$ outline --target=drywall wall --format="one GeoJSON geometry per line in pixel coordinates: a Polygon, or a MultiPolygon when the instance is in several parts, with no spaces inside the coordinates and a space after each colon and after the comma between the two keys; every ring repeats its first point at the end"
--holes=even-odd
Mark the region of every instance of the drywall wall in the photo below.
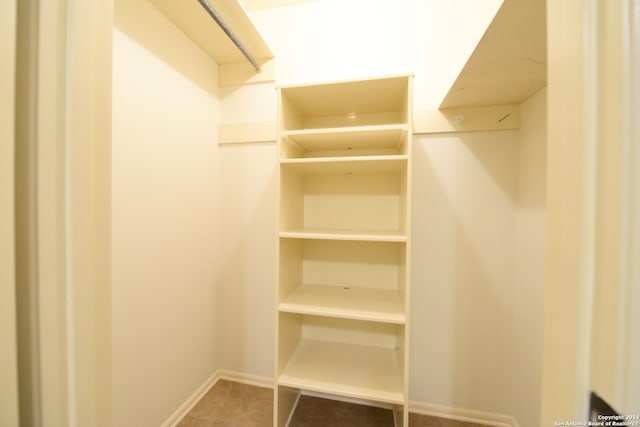
{"type": "MultiPolygon", "coordinates": [[[[18,426],[18,405],[16,319],[15,273],[14,222],[14,123],[15,111],[14,102],[0,102],[0,304],[0,364],[0,425],[18,426]]],[[[12,100],[14,96],[15,84],[16,16],[16,0],[11,0],[0,3],[0,59],[3,64],[0,74],[0,98],[4,100],[12,100]]]]}
{"type": "Polygon", "coordinates": [[[546,250],[546,106],[547,94],[545,88],[531,97],[521,105],[521,123],[517,153],[516,272],[516,290],[513,308],[515,319],[513,388],[515,397],[515,408],[513,414],[522,426],[531,426],[540,425],[540,402],[542,379],[543,302],[546,250]]]}
{"type": "Polygon", "coordinates": [[[414,223],[413,238],[411,399],[452,408],[511,415],[522,425],[538,425],[541,395],[543,298],[546,248],[546,90],[541,90],[521,106],[522,123],[520,131],[462,133],[443,135],[417,136],[414,140],[414,223]]]}
{"type": "Polygon", "coordinates": [[[276,214],[277,192],[276,177],[277,153],[274,144],[241,144],[222,146],[220,150],[221,170],[221,212],[222,234],[220,283],[216,297],[218,302],[218,331],[217,342],[224,344],[218,348],[220,366],[225,369],[266,377],[273,377],[274,361],[275,317],[274,313],[275,295],[276,256],[275,252],[277,225],[276,214]]]}
{"type": "Polygon", "coordinates": [[[410,400],[449,407],[502,414],[512,414],[514,406],[512,379],[514,356],[515,313],[514,308],[516,263],[517,131],[503,131],[415,136],[413,157],[414,175],[412,250],[412,276],[410,400]]]}
{"type": "Polygon", "coordinates": [[[180,405],[213,374],[217,367],[216,325],[218,305],[216,291],[222,246],[219,219],[219,153],[216,139],[220,105],[217,86],[217,65],[145,0],[115,1],[115,27],[113,33],[113,155],[112,177],[113,337],[113,372],[114,426],[157,426],[165,422],[180,405]]]}

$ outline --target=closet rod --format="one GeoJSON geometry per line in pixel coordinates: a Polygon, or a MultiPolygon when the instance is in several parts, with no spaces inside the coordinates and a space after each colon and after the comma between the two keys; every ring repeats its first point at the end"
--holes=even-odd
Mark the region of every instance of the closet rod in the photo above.
{"type": "Polygon", "coordinates": [[[222,18],[208,1],[209,0],[197,0],[201,5],[216,22],[219,26],[227,35],[230,39],[238,48],[246,58],[253,66],[256,70],[256,71],[260,72],[260,66],[256,60],[249,52],[245,46],[237,37],[222,18]]]}

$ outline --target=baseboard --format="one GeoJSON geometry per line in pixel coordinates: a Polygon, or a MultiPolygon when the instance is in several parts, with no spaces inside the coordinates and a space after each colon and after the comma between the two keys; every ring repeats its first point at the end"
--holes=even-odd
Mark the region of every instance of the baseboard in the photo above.
{"type": "Polygon", "coordinates": [[[215,384],[218,379],[218,372],[215,372],[190,396],[187,399],[183,404],[179,406],[169,418],[165,422],[161,424],[161,427],[175,427],[182,419],[215,384]]]}
{"type": "MultiPolygon", "coordinates": [[[[409,413],[420,414],[496,427],[519,427],[515,418],[507,415],[450,407],[442,405],[413,401],[409,401],[409,413]]],[[[274,382],[273,378],[226,370],[217,370],[163,423],[160,427],[175,427],[182,419],[213,386],[221,379],[264,388],[274,388],[274,382]]],[[[303,391],[298,397],[302,394],[319,397],[324,397],[347,402],[387,407],[387,405],[350,398],[342,398],[338,396],[307,391],[303,391]]]]}
{"type": "Polygon", "coordinates": [[[217,380],[220,379],[231,381],[244,384],[273,389],[274,387],[274,382],[273,378],[243,373],[235,371],[225,370],[217,370],[217,376],[218,374],[217,380]]]}
{"type": "Polygon", "coordinates": [[[500,427],[519,427],[517,421],[514,417],[507,415],[450,407],[443,405],[433,404],[421,402],[409,401],[409,409],[410,413],[426,415],[455,420],[480,424],[489,426],[500,427]]]}

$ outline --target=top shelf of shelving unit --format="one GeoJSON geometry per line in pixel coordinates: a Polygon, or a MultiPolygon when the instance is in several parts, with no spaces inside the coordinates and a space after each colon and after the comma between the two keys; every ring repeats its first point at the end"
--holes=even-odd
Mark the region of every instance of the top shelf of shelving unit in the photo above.
{"type": "Polygon", "coordinates": [[[282,110],[281,125],[285,131],[309,129],[399,124],[405,124],[409,123],[408,106],[409,75],[344,82],[325,83],[300,86],[288,86],[280,88],[282,110]]]}

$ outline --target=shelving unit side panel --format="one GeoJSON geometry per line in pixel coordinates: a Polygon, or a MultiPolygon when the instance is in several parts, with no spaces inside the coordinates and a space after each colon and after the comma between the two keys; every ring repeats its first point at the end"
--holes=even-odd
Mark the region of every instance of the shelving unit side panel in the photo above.
{"type": "Polygon", "coordinates": [[[401,373],[403,373],[402,378],[403,385],[406,385],[408,377],[406,374],[407,360],[408,352],[406,347],[407,341],[407,337],[406,333],[407,329],[405,326],[396,326],[395,332],[396,336],[397,350],[396,354],[397,358],[397,362],[401,373]]]}
{"type": "Polygon", "coordinates": [[[303,280],[303,241],[294,239],[281,239],[279,243],[279,277],[278,304],[285,300],[299,285],[303,280]]]}
{"type": "MultiPolygon", "coordinates": [[[[403,216],[405,220],[404,228],[407,233],[407,241],[404,252],[400,255],[405,269],[402,269],[403,277],[401,278],[402,288],[404,295],[404,312],[408,319],[410,317],[411,279],[411,264],[410,266],[411,255],[412,205],[413,183],[413,132],[408,132],[406,141],[407,153],[409,157],[407,165],[404,194],[406,195],[404,204],[405,212],[403,216]]],[[[403,387],[404,396],[408,396],[409,391],[410,347],[411,322],[407,322],[405,326],[402,330],[398,330],[399,344],[398,361],[402,375],[403,387]]],[[[407,81],[406,102],[406,122],[409,129],[413,129],[413,76],[409,76],[407,81]]],[[[402,412],[402,420],[398,419],[403,427],[408,427],[409,421],[408,402],[406,399],[402,412]]]]}
{"type": "Polygon", "coordinates": [[[403,405],[394,405],[393,409],[394,415],[394,422],[395,427],[408,427],[408,423],[409,411],[408,405],[406,403],[403,405]]]}
{"type": "Polygon", "coordinates": [[[410,157],[410,142],[412,135],[412,130],[411,126],[407,125],[408,131],[402,135],[402,137],[398,140],[398,144],[396,149],[398,154],[405,155],[410,157]]]}
{"type": "Polygon", "coordinates": [[[398,258],[400,251],[404,251],[404,244],[398,243],[320,240],[307,240],[304,244],[303,273],[302,281],[306,283],[394,290],[398,290],[398,281],[399,271],[405,268],[398,258]]]}
{"type": "Polygon", "coordinates": [[[407,297],[408,284],[407,282],[408,278],[407,273],[408,268],[407,263],[407,245],[405,244],[398,248],[397,254],[398,258],[398,263],[399,267],[397,271],[397,276],[398,290],[400,294],[403,305],[405,312],[410,302],[407,297]]]}
{"type": "Polygon", "coordinates": [[[407,90],[403,92],[402,96],[403,98],[401,109],[400,111],[402,123],[411,123],[412,101],[411,92],[412,80],[413,80],[412,76],[409,76],[407,82],[407,90]]]}
{"type": "Polygon", "coordinates": [[[278,330],[278,366],[277,375],[281,374],[292,355],[296,347],[302,338],[302,316],[297,314],[283,313],[279,313],[278,330]]]}
{"type": "Polygon", "coordinates": [[[295,141],[291,139],[283,137],[280,141],[280,147],[279,154],[281,159],[296,158],[303,158],[308,156],[307,151],[300,145],[295,141]]]}
{"type": "Polygon", "coordinates": [[[278,427],[285,427],[287,426],[300,394],[300,390],[299,389],[276,385],[274,392],[275,392],[275,398],[274,425],[278,427]]]}
{"type": "MultiPolygon", "coordinates": [[[[299,108],[293,103],[281,88],[279,92],[280,96],[281,128],[282,131],[294,129],[299,129],[303,128],[303,119],[299,108]]],[[[285,132],[281,132],[282,135],[285,132]]]]}
{"type": "Polygon", "coordinates": [[[304,221],[303,215],[304,209],[304,182],[303,177],[291,170],[280,168],[280,230],[288,230],[303,227],[304,221]]]}
{"type": "Polygon", "coordinates": [[[399,180],[399,191],[400,195],[399,212],[399,228],[403,230],[408,230],[410,213],[409,209],[410,191],[410,182],[409,184],[410,174],[409,165],[407,164],[399,180]]]}

